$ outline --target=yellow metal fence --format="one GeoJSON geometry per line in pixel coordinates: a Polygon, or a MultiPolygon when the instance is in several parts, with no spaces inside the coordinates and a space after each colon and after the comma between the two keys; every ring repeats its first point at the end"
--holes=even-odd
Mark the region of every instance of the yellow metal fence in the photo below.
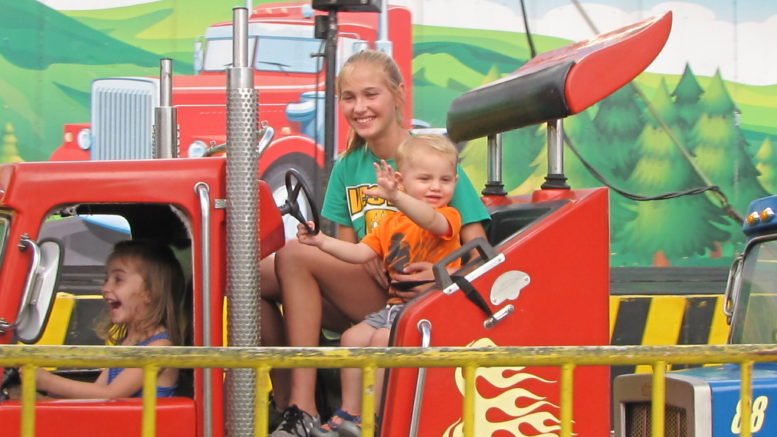
{"type": "MultiPolygon", "coordinates": [[[[574,369],[579,366],[646,365],[652,366],[652,437],[664,436],[665,371],[667,366],[673,364],[700,365],[714,363],[735,363],[741,366],[741,405],[750,405],[752,398],[752,372],[753,362],[777,362],[777,345],[609,346],[559,347],[439,348],[248,348],[232,347],[224,348],[182,347],[32,346],[8,345],[0,347],[0,367],[22,367],[21,437],[33,437],[35,433],[35,369],[43,366],[68,367],[115,367],[144,369],[142,437],[154,437],[156,425],[156,373],[159,368],[249,368],[257,371],[257,387],[255,397],[255,435],[261,437],[267,434],[269,385],[268,378],[270,368],[339,368],[358,367],[363,369],[362,399],[363,437],[373,437],[375,424],[374,376],[376,368],[414,367],[419,368],[462,367],[465,379],[462,415],[464,437],[475,436],[475,370],[480,367],[555,366],[561,368],[560,389],[561,437],[572,437],[574,369]]],[[[742,407],[742,423],[750,423],[751,409],[742,407]]],[[[740,436],[751,437],[751,430],[745,425],[740,436]]]]}

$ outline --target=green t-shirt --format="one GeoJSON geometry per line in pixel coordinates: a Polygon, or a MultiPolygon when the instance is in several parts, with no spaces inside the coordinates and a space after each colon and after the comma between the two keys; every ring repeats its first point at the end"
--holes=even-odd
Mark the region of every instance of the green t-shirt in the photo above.
{"type": "MultiPolygon", "coordinates": [[[[384,200],[376,197],[366,197],[364,191],[376,185],[374,164],[380,161],[366,145],[340,157],[333,167],[323,203],[322,216],[338,224],[354,228],[359,241],[363,238],[368,230],[375,226],[386,213],[397,209],[384,200]]],[[[488,212],[460,165],[457,169],[458,181],[450,205],[458,210],[462,217],[462,225],[491,219],[488,212]]],[[[392,167],[396,168],[394,160],[386,160],[392,167]]]]}

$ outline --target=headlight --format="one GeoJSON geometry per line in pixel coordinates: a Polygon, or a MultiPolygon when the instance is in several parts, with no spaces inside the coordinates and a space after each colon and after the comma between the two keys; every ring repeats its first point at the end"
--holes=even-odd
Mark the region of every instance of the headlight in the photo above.
{"type": "Polygon", "coordinates": [[[203,157],[208,149],[207,144],[202,141],[198,140],[193,142],[189,145],[188,152],[188,157],[203,157]]]}
{"type": "Polygon", "coordinates": [[[91,146],[92,139],[91,137],[91,133],[90,129],[86,128],[80,130],[77,135],[77,143],[79,148],[83,150],[89,150],[91,146]]]}

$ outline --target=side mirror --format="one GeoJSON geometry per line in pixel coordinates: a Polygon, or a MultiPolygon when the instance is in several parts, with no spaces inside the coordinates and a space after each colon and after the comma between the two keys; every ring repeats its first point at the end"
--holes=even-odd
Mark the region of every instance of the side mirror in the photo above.
{"type": "Polygon", "coordinates": [[[39,340],[47,323],[53,306],[58,280],[58,276],[62,263],[63,257],[61,244],[56,240],[49,239],[41,241],[39,245],[28,238],[23,238],[20,245],[23,250],[31,249],[33,253],[33,259],[26,283],[23,298],[17,315],[16,326],[16,335],[18,340],[24,343],[33,343],[39,340]]]}
{"type": "Polygon", "coordinates": [[[738,297],[741,281],[740,281],[744,259],[744,255],[737,255],[731,265],[724,295],[723,311],[726,317],[727,322],[730,326],[733,317],[735,304],[738,297]]]}

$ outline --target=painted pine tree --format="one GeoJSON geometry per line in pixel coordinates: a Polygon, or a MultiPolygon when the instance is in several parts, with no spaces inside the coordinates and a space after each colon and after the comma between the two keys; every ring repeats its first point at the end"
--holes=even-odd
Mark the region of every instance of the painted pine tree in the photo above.
{"type": "MultiPolygon", "coordinates": [[[[691,133],[691,137],[694,143],[695,161],[700,171],[713,183],[718,185],[726,195],[733,208],[741,214],[745,213],[750,201],[768,194],[758,181],[758,172],[746,150],[747,143],[737,123],[737,109],[725,86],[718,70],[699,101],[702,112],[691,133]]],[[[739,224],[732,221],[729,230],[737,241],[741,233],[739,224]]]]}
{"type": "Polygon", "coordinates": [[[680,135],[677,138],[691,154],[693,150],[694,143],[688,138],[693,126],[696,124],[701,114],[701,110],[699,104],[699,100],[704,92],[698,82],[689,65],[686,63],[683,73],[672,94],[678,114],[677,124],[679,128],[680,135]]]}
{"type": "MultiPolygon", "coordinates": [[[[718,248],[717,242],[727,239],[728,235],[722,228],[727,224],[719,208],[704,194],[661,200],[635,202],[636,219],[613,225],[619,231],[617,236],[621,241],[620,250],[629,252],[637,260],[659,266],[666,266],[688,257],[705,254],[718,248]]],[[[666,83],[662,80],[650,104],[662,122],[647,111],[644,117],[646,123],[637,141],[640,157],[628,181],[628,187],[639,187],[642,194],[647,196],[680,191],[704,185],[688,161],[678,149],[671,136],[680,137],[680,116],[670,97],[666,83]]]]}
{"type": "Polygon", "coordinates": [[[759,173],[758,180],[761,184],[768,192],[773,194],[777,193],[777,150],[773,141],[768,136],[764,138],[755,155],[756,167],[759,173]]]}
{"type": "Polygon", "coordinates": [[[605,176],[615,176],[614,183],[621,182],[628,178],[638,158],[635,148],[635,142],[643,127],[642,111],[637,103],[636,92],[632,83],[628,83],[600,103],[598,107],[598,111],[594,119],[601,141],[598,153],[592,157],[594,166],[602,171],[605,176]]]}
{"type": "MultiPolygon", "coordinates": [[[[585,161],[590,163],[595,159],[594,156],[599,153],[600,142],[597,135],[597,131],[588,110],[586,110],[564,120],[564,129],[566,134],[577,151],[585,161]]],[[[602,186],[602,182],[595,178],[592,174],[583,164],[578,156],[567,147],[564,152],[565,164],[565,173],[568,179],[568,183],[574,188],[586,188],[602,186]]],[[[594,170],[599,171],[596,167],[594,170]]]]}
{"type": "Polygon", "coordinates": [[[24,160],[19,156],[17,140],[15,135],[13,126],[9,121],[4,127],[2,137],[2,141],[0,144],[0,162],[10,163],[21,162],[24,160]]]}
{"type": "Polygon", "coordinates": [[[531,125],[503,134],[503,170],[505,190],[512,194],[528,194],[535,190],[539,189],[547,173],[547,160],[546,131],[544,125],[531,125]]]}

